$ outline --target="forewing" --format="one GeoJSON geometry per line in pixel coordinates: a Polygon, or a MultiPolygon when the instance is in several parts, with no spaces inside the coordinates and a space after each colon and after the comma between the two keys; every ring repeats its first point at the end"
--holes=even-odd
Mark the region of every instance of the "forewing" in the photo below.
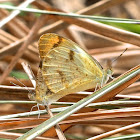
{"type": "Polygon", "coordinates": [[[38,47],[39,51],[41,60],[43,60],[47,53],[52,49],[58,46],[61,42],[63,38],[64,37],[59,36],[56,34],[51,33],[47,33],[47,34],[42,35],[39,40],[39,49],[38,47]]]}
{"type": "Polygon", "coordinates": [[[51,92],[56,93],[70,93],[82,90],[85,90],[92,87],[95,87],[96,85],[99,81],[102,76],[102,69],[99,64],[96,64],[98,63],[75,43],[70,40],[67,39],[62,37],[55,34],[46,34],[41,37],[39,42],[40,56],[43,61],[42,70],[44,80],[46,83],[48,87],[51,92]]]}
{"type": "Polygon", "coordinates": [[[39,40],[39,51],[41,60],[43,61],[43,60],[49,52],[51,50],[57,47],[62,47],[67,48],[77,53],[81,54],[83,59],[85,59],[85,61],[90,60],[90,63],[92,63],[91,71],[93,70],[93,66],[96,70],[97,68],[101,74],[102,72],[102,67],[97,60],[92,57],[86,53],[83,49],[79,47],[79,45],[72,41],[56,34],[52,33],[48,33],[43,35],[42,35],[39,40]]]}

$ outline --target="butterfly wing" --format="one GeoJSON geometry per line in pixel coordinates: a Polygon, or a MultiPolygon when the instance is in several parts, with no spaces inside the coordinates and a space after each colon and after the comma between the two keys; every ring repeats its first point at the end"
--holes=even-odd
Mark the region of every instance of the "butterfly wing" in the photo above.
{"type": "Polygon", "coordinates": [[[98,62],[90,56],[74,42],[58,35],[50,33],[51,34],[46,34],[40,37],[39,46],[40,56],[43,62],[42,63],[42,74],[48,88],[52,93],[57,94],[54,96],[59,96],[61,97],[67,94],[84,90],[95,87],[100,81],[101,78],[103,74],[102,68],[98,62]]]}
{"type": "Polygon", "coordinates": [[[51,50],[57,47],[61,47],[60,46],[65,48],[65,47],[70,49],[76,52],[81,53],[84,57],[84,58],[86,57],[90,59],[92,61],[94,61],[94,65],[98,67],[100,70],[101,72],[103,68],[102,67],[98,61],[89,55],[82,49],[79,46],[79,45],[72,41],[56,34],[52,33],[48,33],[46,34],[45,34],[40,37],[39,44],[39,51],[41,60],[43,61],[43,60],[46,56],[47,53],[51,50]]]}

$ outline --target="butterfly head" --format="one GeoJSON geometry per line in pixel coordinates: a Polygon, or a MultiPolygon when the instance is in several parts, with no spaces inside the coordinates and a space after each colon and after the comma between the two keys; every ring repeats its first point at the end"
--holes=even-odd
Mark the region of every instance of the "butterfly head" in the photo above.
{"type": "Polygon", "coordinates": [[[127,49],[127,47],[118,57],[111,61],[112,60],[108,60],[106,64],[107,67],[103,70],[103,75],[102,80],[103,78],[101,85],[106,84],[106,83],[109,79],[109,78],[113,79],[112,75],[113,75],[112,65],[115,61],[119,59],[127,49]]]}
{"type": "Polygon", "coordinates": [[[103,70],[103,75],[102,79],[103,77],[102,81],[101,85],[102,85],[106,84],[109,79],[109,78],[113,79],[112,74],[113,76],[113,72],[112,68],[107,68],[103,70]]]}
{"type": "Polygon", "coordinates": [[[112,77],[113,72],[112,68],[108,68],[107,70],[106,68],[106,74],[108,77],[112,77]]]}

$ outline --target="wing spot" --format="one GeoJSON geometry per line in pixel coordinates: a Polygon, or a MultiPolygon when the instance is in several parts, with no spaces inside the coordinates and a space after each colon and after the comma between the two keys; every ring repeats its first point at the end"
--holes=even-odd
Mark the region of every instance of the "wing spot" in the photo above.
{"type": "Polygon", "coordinates": [[[54,93],[48,88],[47,87],[46,95],[48,95],[49,94],[50,95],[54,93]]]}
{"type": "Polygon", "coordinates": [[[64,75],[62,71],[57,70],[57,71],[60,76],[62,82],[64,82],[64,75]]]}
{"type": "Polygon", "coordinates": [[[71,61],[74,60],[74,51],[70,50],[69,54],[69,58],[71,61]]]}
{"type": "Polygon", "coordinates": [[[54,44],[52,48],[58,47],[61,43],[62,41],[62,37],[60,36],[58,36],[58,42],[54,44]]]}

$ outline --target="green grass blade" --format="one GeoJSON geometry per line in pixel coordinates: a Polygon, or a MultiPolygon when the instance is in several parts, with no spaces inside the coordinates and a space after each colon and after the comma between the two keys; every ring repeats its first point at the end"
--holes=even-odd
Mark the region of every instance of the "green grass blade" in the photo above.
{"type": "Polygon", "coordinates": [[[113,26],[119,28],[132,32],[140,34],[140,25],[136,24],[138,25],[134,24],[122,23],[105,22],[102,21],[101,23],[102,23],[113,26]]]}
{"type": "Polygon", "coordinates": [[[29,79],[26,73],[18,71],[14,71],[14,69],[10,74],[10,76],[14,77],[18,79],[29,79]]]}

